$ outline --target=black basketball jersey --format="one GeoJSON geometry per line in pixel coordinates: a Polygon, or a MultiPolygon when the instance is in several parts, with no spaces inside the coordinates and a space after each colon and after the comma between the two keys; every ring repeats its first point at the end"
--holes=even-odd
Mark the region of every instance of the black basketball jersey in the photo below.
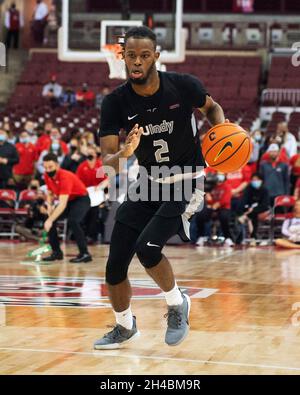
{"type": "Polygon", "coordinates": [[[115,89],[112,93],[106,96],[103,101],[101,110],[100,137],[111,135],[118,135],[120,130],[124,129],[128,135],[135,124],[143,127],[144,131],[138,147],[135,152],[139,165],[145,167],[149,173],[152,166],[164,166],[171,167],[176,165],[181,167],[188,166],[206,166],[201,152],[199,136],[193,114],[194,109],[204,106],[208,93],[200,81],[194,76],[187,74],[180,74],[173,72],[159,72],[160,82],[160,88],[153,96],[145,97],[136,94],[129,81],[115,89]]]}

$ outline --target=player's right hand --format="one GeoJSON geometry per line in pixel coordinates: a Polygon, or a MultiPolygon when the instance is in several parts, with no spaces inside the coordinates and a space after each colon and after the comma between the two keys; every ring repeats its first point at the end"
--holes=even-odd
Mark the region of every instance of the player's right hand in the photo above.
{"type": "Polygon", "coordinates": [[[136,123],[128,135],[125,142],[122,152],[125,157],[129,157],[133,155],[140,142],[141,137],[144,129],[137,124],[136,123]]]}

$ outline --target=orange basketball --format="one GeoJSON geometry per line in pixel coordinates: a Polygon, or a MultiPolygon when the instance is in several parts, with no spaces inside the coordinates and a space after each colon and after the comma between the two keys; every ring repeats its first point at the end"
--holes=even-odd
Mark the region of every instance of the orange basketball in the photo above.
{"type": "Polygon", "coordinates": [[[252,143],[249,135],[243,128],[236,124],[232,123],[223,123],[214,126],[206,133],[202,142],[202,152],[205,160],[208,165],[218,171],[225,173],[236,171],[245,165],[248,161],[251,155],[252,149],[252,143]]]}

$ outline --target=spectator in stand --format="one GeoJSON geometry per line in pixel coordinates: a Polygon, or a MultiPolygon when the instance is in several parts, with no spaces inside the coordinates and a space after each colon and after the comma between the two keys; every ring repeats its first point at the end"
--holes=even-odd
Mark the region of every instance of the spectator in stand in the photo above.
{"type": "Polygon", "coordinates": [[[279,146],[276,144],[271,144],[267,151],[269,159],[261,162],[260,167],[260,173],[265,181],[265,186],[269,193],[271,205],[273,206],[275,197],[282,195],[289,194],[289,172],[288,165],[285,163],[280,161],[279,154],[279,146]]]}
{"type": "MultiPolygon", "coordinates": [[[[101,159],[97,159],[97,151],[96,146],[89,146],[87,150],[87,159],[78,166],[76,173],[79,178],[84,184],[87,187],[94,187],[98,190],[104,190],[108,185],[108,180],[104,173],[101,170],[103,166],[101,159]]],[[[104,224],[99,222],[99,206],[95,206],[90,208],[85,219],[86,233],[89,241],[93,242],[97,242],[99,232],[103,237],[104,233],[104,224]]]]}
{"type": "Polygon", "coordinates": [[[51,74],[50,82],[45,85],[44,85],[43,89],[42,94],[43,97],[48,100],[52,108],[59,106],[59,99],[62,94],[63,90],[62,86],[61,85],[57,83],[57,79],[55,74],[53,74],[52,76],[51,74]]]}
{"type": "Polygon", "coordinates": [[[13,166],[19,162],[19,158],[18,153],[14,145],[7,142],[8,135],[6,131],[0,128],[0,189],[4,189],[11,184],[12,180],[12,170],[13,166]]]}
{"type": "Polygon", "coordinates": [[[72,138],[69,145],[69,154],[65,156],[65,157],[61,165],[61,168],[68,170],[74,173],[76,173],[78,167],[82,162],[86,160],[86,156],[85,156],[80,152],[78,139],[74,138],[72,138]]]}
{"type": "Polygon", "coordinates": [[[69,151],[67,144],[61,139],[61,135],[58,128],[57,127],[53,127],[50,132],[48,136],[48,134],[46,134],[43,140],[43,145],[42,143],[39,147],[42,151],[49,150],[51,145],[54,140],[59,141],[60,146],[65,156],[69,151]]]}
{"type": "Polygon", "coordinates": [[[300,177],[299,177],[296,183],[294,192],[294,196],[296,200],[300,200],[300,177]]]}
{"type": "Polygon", "coordinates": [[[283,223],[282,228],[282,234],[285,238],[276,239],[274,244],[280,247],[291,249],[300,249],[300,199],[295,204],[293,214],[294,212],[293,218],[286,219],[283,223]]]}
{"type": "Polygon", "coordinates": [[[276,135],[281,137],[282,139],[282,144],[286,151],[289,158],[297,154],[297,141],[295,137],[292,133],[289,132],[288,128],[288,124],[285,122],[280,122],[277,126],[276,135]]]}
{"type": "Polygon", "coordinates": [[[52,31],[53,33],[57,33],[58,28],[57,13],[56,7],[55,0],[51,4],[47,18],[47,24],[45,28],[44,35],[44,42],[43,40],[44,45],[47,45],[49,43],[52,31]]]}
{"type": "Polygon", "coordinates": [[[243,193],[240,209],[238,214],[241,214],[239,218],[239,222],[243,224],[250,221],[250,225],[249,228],[251,229],[250,236],[254,242],[257,237],[257,233],[258,221],[261,218],[265,218],[269,210],[269,195],[268,190],[264,187],[263,182],[263,177],[258,173],[256,173],[251,176],[250,184],[246,188],[243,193]]]}
{"type": "Polygon", "coordinates": [[[30,141],[30,137],[27,131],[23,131],[19,137],[19,141],[16,145],[16,149],[17,149],[19,157],[19,163],[13,167],[13,177],[16,185],[19,190],[26,189],[29,183],[33,177],[35,169],[34,165],[38,158],[37,151],[35,147],[30,141]]]}
{"type": "Polygon", "coordinates": [[[72,110],[73,107],[77,105],[76,96],[74,91],[71,87],[67,87],[62,94],[59,101],[61,106],[67,109],[68,110],[72,110]]]}
{"type": "Polygon", "coordinates": [[[25,123],[24,127],[24,131],[28,132],[30,138],[30,142],[33,144],[35,144],[37,140],[37,136],[36,132],[35,123],[33,121],[29,120],[28,119],[25,123]]]}
{"type": "Polygon", "coordinates": [[[283,145],[283,139],[281,136],[277,135],[271,135],[265,142],[264,151],[265,151],[261,157],[261,162],[270,160],[270,154],[269,156],[268,148],[271,144],[275,144],[279,146],[279,151],[278,160],[289,165],[290,160],[287,153],[286,149],[283,145]]]}
{"type": "Polygon", "coordinates": [[[45,157],[49,154],[54,154],[57,158],[57,163],[60,164],[63,162],[65,155],[61,145],[61,141],[57,139],[52,139],[50,145],[47,149],[43,150],[38,159],[36,166],[37,169],[40,177],[43,175],[45,170],[43,165],[44,157],[45,157]]]}
{"type": "Polygon", "coordinates": [[[197,227],[199,239],[198,239],[196,244],[200,246],[204,245],[204,238],[205,224],[211,221],[212,218],[218,218],[220,222],[223,235],[225,238],[225,246],[232,246],[234,245],[229,227],[230,223],[231,209],[230,210],[232,196],[230,183],[226,179],[226,175],[219,173],[217,175],[217,183],[215,187],[210,191],[212,192],[206,194],[206,204],[203,209],[195,214],[195,223],[197,227]]]}
{"type": "Polygon", "coordinates": [[[101,91],[101,92],[96,95],[95,106],[97,108],[100,110],[101,110],[101,106],[104,98],[110,93],[110,90],[108,86],[106,85],[104,85],[101,91]]]}
{"type": "Polygon", "coordinates": [[[86,141],[88,146],[92,146],[95,145],[96,141],[94,133],[87,131],[88,132],[84,132],[82,136],[86,141]]]}
{"type": "Polygon", "coordinates": [[[251,174],[253,174],[257,171],[257,167],[260,155],[261,145],[262,141],[260,140],[262,139],[260,131],[255,131],[251,133],[251,139],[253,148],[251,156],[248,163],[251,169],[251,174]]]}
{"type": "Polygon", "coordinates": [[[34,40],[36,45],[42,45],[44,40],[44,31],[47,24],[48,11],[48,7],[46,3],[45,2],[41,0],[37,0],[36,2],[37,4],[34,11],[33,16],[31,28],[32,34],[34,40]]]}
{"type": "Polygon", "coordinates": [[[78,104],[83,107],[90,107],[94,106],[95,100],[95,95],[93,91],[88,89],[88,87],[87,83],[83,83],[82,88],[82,89],[76,92],[76,99],[78,104]]]}
{"type": "Polygon", "coordinates": [[[235,212],[237,211],[241,202],[241,199],[243,192],[248,185],[250,181],[251,177],[251,172],[252,174],[251,168],[249,165],[245,165],[244,167],[235,172],[232,172],[228,173],[226,179],[231,188],[232,199],[231,200],[231,209],[234,213],[235,212]]]}
{"type": "Polygon", "coordinates": [[[293,156],[290,160],[290,165],[291,175],[290,179],[291,183],[291,194],[294,194],[295,188],[297,181],[300,177],[300,151],[299,153],[293,156]]]}
{"type": "Polygon", "coordinates": [[[19,46],[19,34],[20,30],[24,25],[23,15],[21,14],[19,10],[16,9],[16,4],[12,3],[9,9],[6,11],[5,16],[5,26],[7,30],[6,38],[5,43],[7,49],[10,49],[12,39],[14,44],[14,48],[17,49],[19,46]]]}
{"type": "Polygon", "coordinates": [[[54,127],[53,122],[51,121],[46,121],[44,127],[41,131],[40,129],[39,132],[37,136],[38,137],[35,145],[38,153],[40,155],[41,152],[43,151],[50,141],[51,140],[49,136],[51,131],[54,127]]]}

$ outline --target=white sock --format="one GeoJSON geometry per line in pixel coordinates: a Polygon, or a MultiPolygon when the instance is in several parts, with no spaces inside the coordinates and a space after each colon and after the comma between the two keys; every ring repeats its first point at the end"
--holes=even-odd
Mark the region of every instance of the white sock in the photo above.
{"type": "Polygon", "coordinates": [[[132,329],[133,325],[133,317],[131,309],[131,307],[130,305],[128,309],[121,312],[114,312],[116,319],[117,324],[119,324],[127,329],[132,329]]]}
{"type": "Polygon", "coordinates": [[[183,301],[182,295],[176,283],[173,289],[167,292],[164,292],[164,294],[166,299],[167,305],[171,306],[180,305],[184,302],[183,301]]]}

